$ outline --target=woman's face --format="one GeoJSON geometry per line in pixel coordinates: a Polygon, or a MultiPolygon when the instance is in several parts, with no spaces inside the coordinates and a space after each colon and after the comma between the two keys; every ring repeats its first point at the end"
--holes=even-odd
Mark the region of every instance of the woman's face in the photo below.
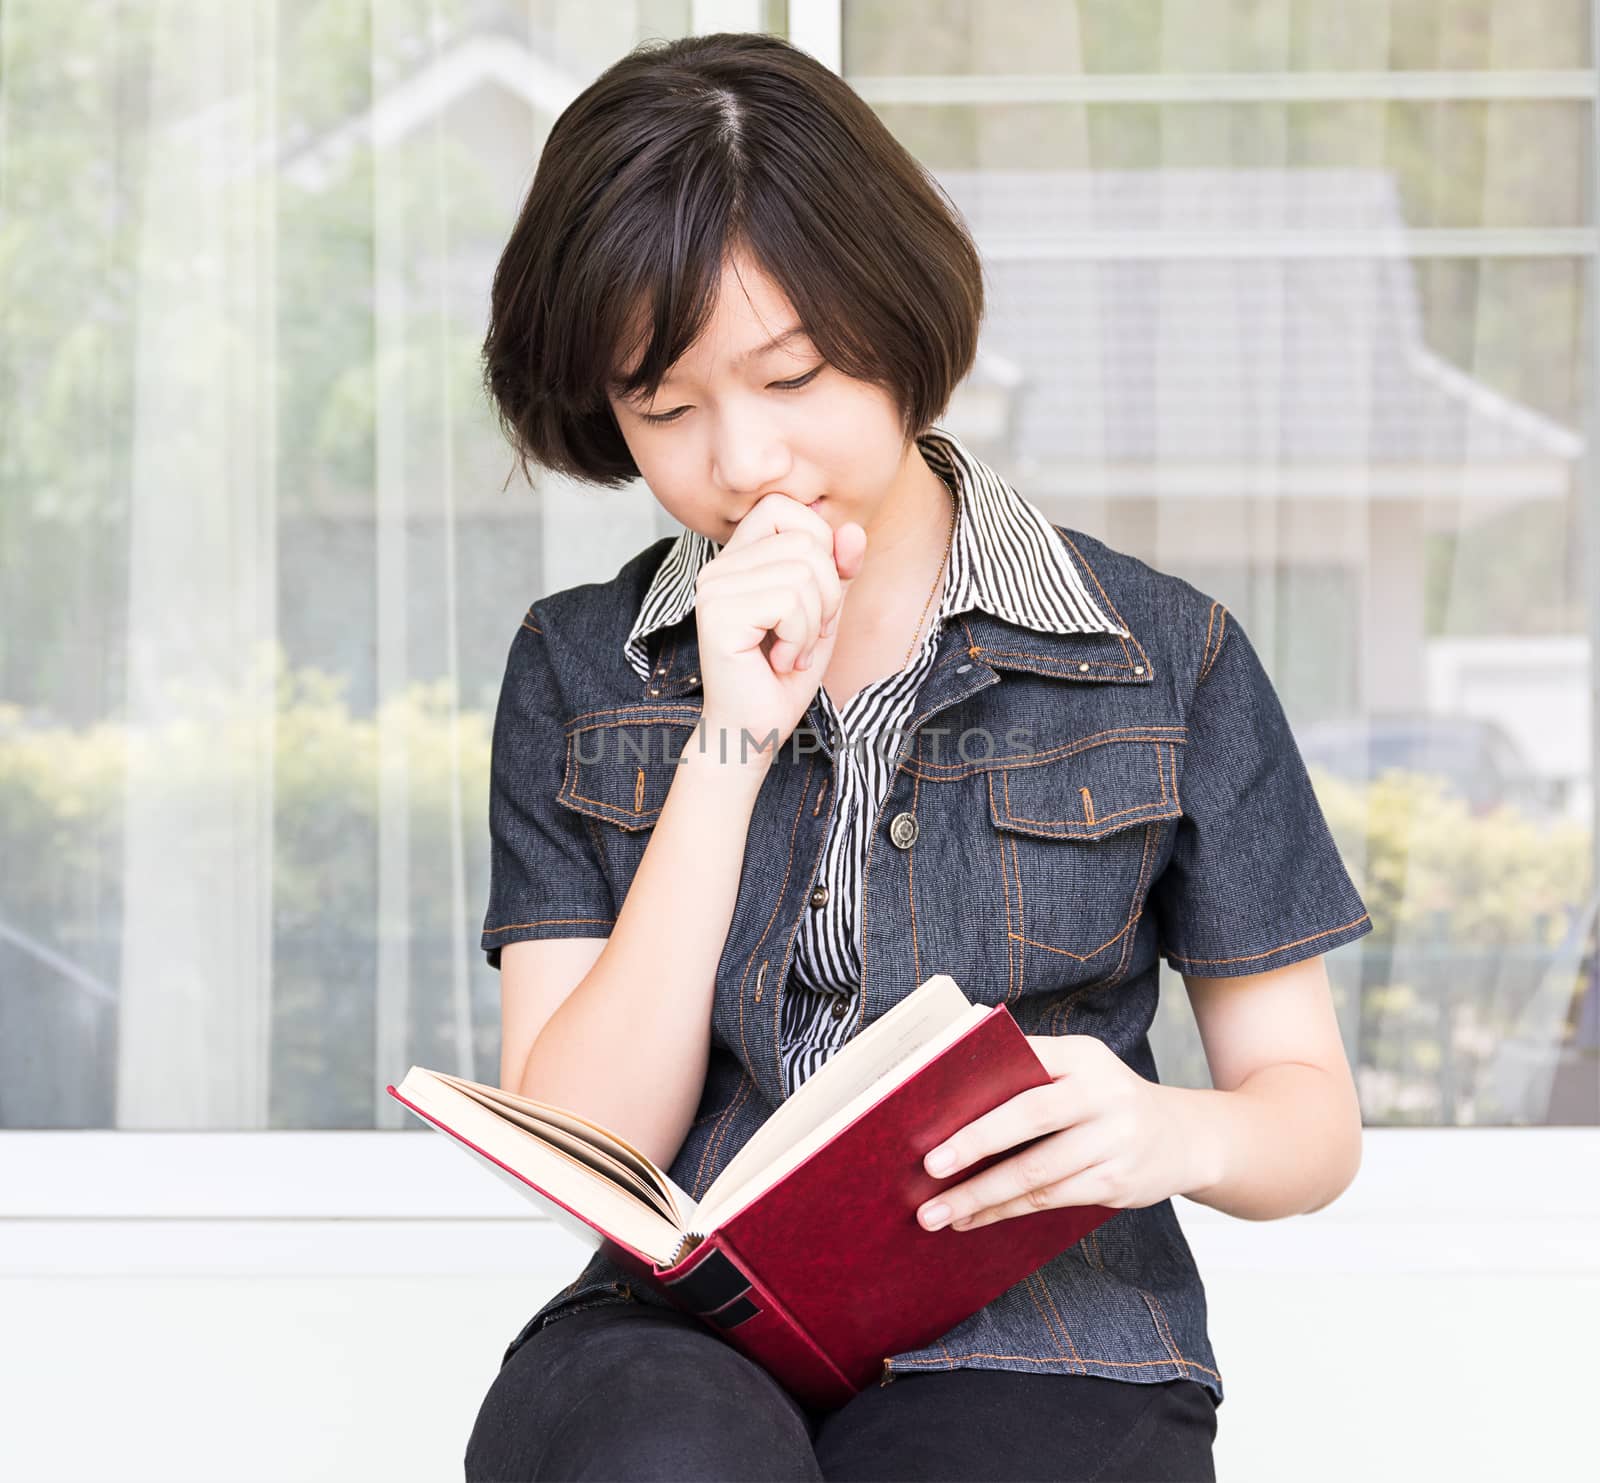
{"type": "Polygon", "coordinates": [[[905,475],[907,450],[897,407],[884,389],[846,376],[824,361],[802,329],[783,339],[799,320],[785,294],[747,257],[739,256],[724,270],[713,312],[703,333],[672,368],[653,399],[639,405],[609,396],[617,423],[644,480],[663,507],[684,526],[724,545],[745,515],[764,497],[776,491],[813,508],[835,529],[854,519],[870,532],[891,490],[905,475]]]}

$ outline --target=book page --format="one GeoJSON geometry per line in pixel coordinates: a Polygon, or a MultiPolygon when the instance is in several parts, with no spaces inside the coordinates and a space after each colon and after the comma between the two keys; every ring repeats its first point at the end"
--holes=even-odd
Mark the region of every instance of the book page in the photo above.
{"type": "Polygon", "coordinates": [[[934,1059],[963,1036],[990,1011],[985,1006],[972,1006],[967,1019],[948,1026],[935,1040],[911,1047],[906,1057],[894,1067],[894,1072],[869,1085],[794,1143],[782,1149],[770,1162],[752,1171],[749,1178],[723,1191],[713,1203],[709,1189],[696,1215],[695,1233],[709,1232],[767,1191],[917,1070],[934,1059]]]}
{"type": "MultiPolygon", "coordinates": [[[[434,1072],[440,1079],[493,1111],[618,1184],[637,1198],[655,1208],[663,1217],[676,1222],[679,1218],[672,1201],[661,1192],[653,1179],[642,1177],[633,1165],[622,1161],[583,1137],[574,1136],[560,1120],[524,1111],[503,1095],[492,1095],[496,1089],[434,1072]]],[[[516,1098],[514,1102],[523,1102],[527,1099],[516,1098]]]]}
{"type": "Polygon", "coordinates": [[[934,975],[831,1056],[762,1125],[704,1193],[692,1227],[701,1234],[774,1183],[837,1130],[989,1012],[988,1006],[972,1004],[949,975],[934,975]]]}
{"type": "Polygon", "coordinates": [[[441,1080],[469,1094],[521,1111],[546,1127],[553,1126],[564,1131],[569,1137],[603,1152],[632,1171],[634,1175],[658,1193],[652,1202],[685,1230],[697,1214],[697,1201],[646,1155],[606,1128],[566,1108],[438,1072],[432,1072],[441,1080]]]}
{"type": "Polygon", "coordinates": [[[424,1068],[413,1066],[395,1090],[459,1145],[510,1168],[529,1182],[517,1181],[520,1192],[565,1227],[572,1219],[561,1207],[568,1207],[600,1230],[665,1266],[682,1244],[683,1229],[587,1162],[579,1161],[506,1117],[503,1110],[486,1105],[424,1068]]]}

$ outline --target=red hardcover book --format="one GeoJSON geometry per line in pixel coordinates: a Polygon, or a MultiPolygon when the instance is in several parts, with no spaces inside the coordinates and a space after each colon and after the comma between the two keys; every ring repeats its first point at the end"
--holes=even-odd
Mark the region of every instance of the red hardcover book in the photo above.
{"type": "Polygon", "coordinates": [[[766,1369],[795,1396],[812,1407],[833,1408],[879,1377],[886,1356],[926,1345],[1118,1212],[1096,1204],[1038,1211],[965,1231],[923,1229],[915,1211],[936,1192],[1016,1153],[1010,1148],[939,1179],[922,1169],[925,1154],[969,1122],[1050,1077],[1006,1007],[973,1006],[948,975],[936,975],[840,1049],[771,1115],[697,1202],[626,1141],[570,1111],[415,1066],[388,1092],[483,1162],[562,1225],[766,1369]]]}

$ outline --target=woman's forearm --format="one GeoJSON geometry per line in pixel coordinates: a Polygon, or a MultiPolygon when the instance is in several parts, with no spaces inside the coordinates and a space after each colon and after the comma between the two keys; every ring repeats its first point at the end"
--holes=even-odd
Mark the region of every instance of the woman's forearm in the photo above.
{"type": "Polygon", "coordinates": [[[675,775],[604,951],[536,1038],[522,1072],[521,1090],[527,1096],[565,1106],[617,1132],[666,1170],[677,1154],[697,1109],[707,1071],[716,970],[723,951],[740,879],[750,818],[766,769],[723,762],[691,743],[675,775]]]}
{"type": "Polygon", "coordinates": [[[1194,1184],[1183,1191],[1186,1197],[1242,1219],[1267,1220],[1313,1212],[1332,1202],[1353,1181],[1361,1160],[1361,1117],[1359,1103],[1348,1075],[1340,1077],[1311,1064],[1281,1063],[1258,1070],[1231,1091],[1163,1086],[1163,1091],[1182,1103],[1183,1124],[1192,1132],[1194,1184]]]}

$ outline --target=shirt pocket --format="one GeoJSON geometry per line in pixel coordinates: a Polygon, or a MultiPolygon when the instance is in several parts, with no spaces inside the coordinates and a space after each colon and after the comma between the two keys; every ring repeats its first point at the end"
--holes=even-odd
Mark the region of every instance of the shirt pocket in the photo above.
{"type": "Polygon", "coordinates": [[[989,770],[987,778],[991,821],[1000,855],[1013,977],[1028,993],[1121,977],[1129,965],[1135,931],[1163,844],[1163,828],[1182,813],[1178,792],[1180,727],[1104,732],[1067,741],[989,770]]]}
{"type": "Polygon", "coordinates": [[[601,720],[579,717],[566,725],[566,755],[556,803],[584,816],[620,907],[677,772],[679,758],[699,721],[698,709],[685,707],[683,717],[613,718],[601,720]]]}

